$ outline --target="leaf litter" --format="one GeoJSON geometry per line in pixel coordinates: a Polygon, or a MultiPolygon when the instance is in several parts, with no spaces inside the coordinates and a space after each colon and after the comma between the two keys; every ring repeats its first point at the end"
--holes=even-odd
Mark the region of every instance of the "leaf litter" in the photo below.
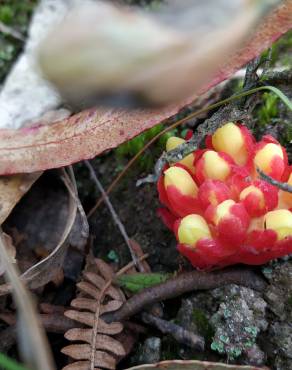
{"type": "MultiPolygon", "coordinates": [[[[112,269],[100,259],[94,261],[96,272],[84,269],[83,278],[77,285],[79,292],[76,299],[71,302],[72,309],[66,312],[70,327],[70,314],[75,321],[77,326],[66,332],[66,338],[75,343],[62,350],[78,362],[67,365],[64,369],[97,369],[102,368],[115,369],[117,361],[126,354],[123,341],[116,336],[118,332],[125,333],[126,317],[131,317],[143,310],[146,305],[176,296],[196,288],[208,289],[230,282],[249,285],[256,289],[264,289],[265,285],[254,273],[237,271],[233,274],[225,271],[207,277],[201,274],[193,274],[192,278],[186,279],[180,274],[174,277],[171,284],[163,282],[164,277],[153,275],[148,267],[144,265],[144,275],[136,272],[136,276],[128,277],[124,275],[124,285],[132,284],[135,291],[141,291],[141,295],[130,297],[127,301],[119,289],[113,285],[115,277],[112,269]],[[188,288],[178,289],[176,285],[182,283],[187,284],[188,288]],[[130,310],[126,308],[130,302],[130,310]]],[[[162,120],[178,110],[178,105],[161,111],[138,111],[134,113],[112,110],[90,110],[79,114],[71,119],[66,119],[52,126],[52,130],[44,125],[17,131],[2,131],[5,147],[6,143],[17,145],[9,149],[2,147],[3,156],[15,150],[19,154],[1,167],[4,174],[45,168],[62,166],[81,159],[91,157],[98,153],[115,146],[132,136],[162,120]],[[52,141],[50,135],[55,125],[60,128],[55,133],[56,142],[52,141]],[[84,134],[86,145],[81,149],[81,138],[84,134]],[[73,123],[73,136],[70,136],[69,123],[73,123]],[[14,134],[19,135],[20,141],[14,141],[14,134]],[[113,134],[108,135],[109,127],[113,127],[113,134]],[[98,148],[97,139],[104,140],[98,148]],[[119,123],[122,131],[116,132],[119,123]],[[137,115],[132,122],[133,114],[137,115]],[[95,130],[99,125],[101,130],[95,130]],[[39,158],[35,153],[41,153],[39,158]],[[75,136],[80,137],[75,141],[75,136]],[[73,149],[77,149],[76,155],[73,149]]],[[[47,283],[52,280],[64,262],[65,254],[68,248],[69,234],[73,227],[77,212],[81,215],[79,232],[86,241],[88,234],[88,226],[82,206],[77,194],[76,184],[70,168],[71,180],[64,171],[63,179],[69,195],[68,213],[65,226],[59,241],[44,259],[30,267],[22,276],[30,288],[48,288],[47,283]]],[[[222,369],[240,368],[245,369],[257,369],[249,366],[237,366],[196,361],[172,361],[151,365],[142,365],[133,369],[144,369],[162,366],[167,369],[207,368],[222,369]]],[[[271,17],[275,21],[268,33],[263,27],[262,42],[268,44],[276,32],[284,32],[289,15],[287,11],[292,2],[286,1],[281,11],[271,17]],[[280,30],[278,22],[281,18],[284,29],[280,30]]],[[[215,82],[220,81],[243,62],[244,58],[240,53],[230,63],[215,82]]],[[[4,220],[22,195],[16,192],[4,213],[4,220]]],[[[256,36],[252,42],[251,53],[258,53],[263,46],[259,44],[259,40],[256,36]]],[[[51,309],[50,324],[52,328],[53,314],[61,315],[65,307],[60,306],[60,311],[51,309]]],[[[135,255],[140,259],[139,248],[134,247],[134,241],[128,238],[135,255]]],[[[10,291],[10,287],[1,285],[0,291],[4,296],[10,291]]],[[[33,358],[37,361],[43,352],[40,350],[33,358]]],[[[13,325],[13,317],[7,315],[7,321],[13,325]]],[[[31,185],[28,180],[24,193],[31,185]]],[[[25,174],[21,181],[26,182],[25,174]]],[[[50,359],[46,363],[50,367],[50,359]]],[[[13,176],[8,178],[14,180],[13,176]]]]}

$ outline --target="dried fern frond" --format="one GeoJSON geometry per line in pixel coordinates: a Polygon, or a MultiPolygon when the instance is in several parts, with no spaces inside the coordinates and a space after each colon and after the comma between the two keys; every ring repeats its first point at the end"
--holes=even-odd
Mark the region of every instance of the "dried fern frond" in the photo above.
{"type": "Polygon", "coordinates": [[[123,329],[123,325],[119,322],[115,322],[108,324],[99,317],[104,313],[114,311],[121,307],[125,299],[124,295],[120,289],[113,286],[112,281],[115,275],[110,266],[100,259],[95,259],[94,267],[96,271],[85,271],[83,275],[83,280],[76,285],[80,291],[79,296],[70,303],[74,310],[65,311],[65,316],[89,327],[90,328],[75,328],[68,330],[65,334],[65,338],[76,343],[67,346],[62,349],[62,353],[77,361],[64,367],[63,370],[96,370],[105,369],[114,370],[116,367],[117,358],[125,355],[125,351],[121,343],[111,336],[121,333],[123,329]]]}

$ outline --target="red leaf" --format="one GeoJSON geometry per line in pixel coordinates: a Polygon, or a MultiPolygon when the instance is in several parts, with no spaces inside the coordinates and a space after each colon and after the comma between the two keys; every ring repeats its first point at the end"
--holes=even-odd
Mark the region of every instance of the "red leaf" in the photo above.
{"type": "MultiPolygon", "coordinates": [[[[165,119],[177,113],[183,105],[169,107],[163,110],[141,111],[130,111],[95,109],[85,111],[49,126],[41,126],[16,130],[0,130],[0,174],[11,174],[23,172],[31,172],[68,165],[83,159],[91,158],[108,149],[113,148],[159,123],[165,119]]],[[[200,90],[201,95],[211,87],[227,78],[249,61],[258,55],[270,45],[279,37],[291,28],[292,0],[286,0],[285,4],[280,7],[267,17],[254,36],[250,39],[249,43],[233,56],[227,62],[218,72],[214,78],[200,90]]],[[[196,98],[191,97],[185,104],[190,102],[196,98]]]]}

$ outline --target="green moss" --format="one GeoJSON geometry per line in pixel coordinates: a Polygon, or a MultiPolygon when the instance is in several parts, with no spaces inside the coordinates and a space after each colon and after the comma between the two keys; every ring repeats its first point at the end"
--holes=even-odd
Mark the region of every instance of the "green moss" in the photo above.
{"type": "Polygon", "coordinates": [[[271,123],[278,115],[278,104],[277,106],[278,101],[278,97],[273,93],[267,93],[267,92],[263,94],[262,99],[263,102],[257,112],[257,114],[258,120],[260,125],[265,125],[271,123]]]}
{"type": "Polygon", "coordinates": [[[168,335],[163,337],[162,342],[161,361],[172,360],[175,358],[179,358],[180,344],[168,335]]]}
{"type": "Polygon", "coordinates": [[[281,63],[286,67],[291,67],[292,59],[292,52],[291,54],[292,46],[292,31],[289,31],[275,43],[274,43],[272,47],[272,51],[273,63],[276,64],[276,63],[280,58],[281,63]]]}
{"type": "Polygon", "coordinates": [[[200,334],[204,337],[206,341],[211,342],[214,332],[213,328],[205,314],[202,310],[198,309],[194,309],[192,314],[193,320],[196,325],[198,329],[200,334]]]}
{"type": "Polygon", "coordinates": [[[265,58],[269,55],[271,58],[271,66],[274,66],[280,62],[280,64],[286,67],[291,67],[292,59],[292,52],[291,54],[292,46],[292,31],[289,31],[271,46],[271,52],[270,54],[270,50],[265,51],[262,55],[263,58],[265,58]]]}
{"type": "Polygon", "coordinates": [[[290,125],[285,125],[285,127],[283,131],[282,137],[283,143],[291,143],[292,139],[292,126],[290,125]]]}
{"type": "MultiPolygon", "coordinates": [[[[164,129],[164,127],[161,123],[155,126],[127,142],[124,143],[117,148],[115,152],[119,159],[130,158],[136,155],[147,143],[164,129]]],[[[168,138],[176,134],[177,130],[172,130],[167,133],[162,135],[156,143],[156,145],[151,148],[151,150],[147,151],[141,155],[138,162],[140,166],[143,170],[148,170],[152,168],[154,164],[156,157],[160,155],[163,150],[165,149],[165,145],[168,138]]]]}
{"type": "Polygon", "coordinates": [[[287,304],[292,307],[292,295],[290,295],[287,300],[287,304]]]}
{"type": "Polygon", "coordinates": [[[148,8],[152,9],[156,10],[155,9],[159,8],[162,2],[162,0],[125,0],[125,3],[131,5],[137,5],[148,8]]]}

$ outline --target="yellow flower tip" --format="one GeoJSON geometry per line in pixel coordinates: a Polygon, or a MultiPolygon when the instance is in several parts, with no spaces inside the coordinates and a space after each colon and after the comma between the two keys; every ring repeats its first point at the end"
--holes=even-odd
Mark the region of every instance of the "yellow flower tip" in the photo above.
{"type": "Polygon", "coordinates": [[[230,215],[230,208],[234,205],[236,204],[234,200],[228,199],[219,204],[216,208],[213,221],[215,224],[216,225],[224,218],[230,215]]]}
{"type": "Polygon", "coordinates": [[[272,170],[271,167],[271,160],[276,156],[281,157],[279,158],[284,159],[284,157],[282,149],[280,145],[273,143],[268,143],[262,148],[257,152],[254,158],[254,162],[255,166],[260,168],[263,171],[268,174],[272,170]]]}
{"type": "Polygon", "coordinates": [[[233,123],[229,122],[220,128],[216,130],[212,137],[212,144],[216,151],[221,151],[229,154],[238,165],[244,165],[247,160],[248,154],[245,143],[244,137],[239,127],[233,123]]]}
{"type": "MultiPolygon", "coordinates": [[[[187,142],[183,139],[178,137],[171,137],[167,140],[166,145],[166,151],[168,152],[174,149],[178,146],[185,142],[187,142]]],[[[177,162],[180,163],[187,167],[191,172],[193,175],[195,172],[195,168],[193,163],[194,161],[194,156],[192,153],[184,157],[181,161],[177,162]]]]}
{"type": "Polygon", "coordinates": [[[203,167],[203,171],[205,175],[206,178],[217,180],[221,180],[224,181],[229,175],[231,170],[229,165],[222,157],[221,158],[217,152],[210,150],[209,150],[204,153],[202,157],[204,165],[203,167]]]}
{"type": "Polygon", "coordinates": [[[251,185],[242,190],[239,196],[240,201],[242,201],[247,198],[248,195],[250,194],[254,194],[259,200],[259,205],[260,209],[263,209],[265,205],[265,200],[263,192],[260,189],[253,185],[251,185]]]}
{"type": "Polygon", "coordinates": [[[184,143],[185,141],[184,139],[177,137],[174,136],[169,138],[168,139],[166,143],[166,151],[168,152],[174,149],[178,146],[184,143]]]}
{"type": "Polygon", "coordinates": [[[166,188],[169,186],[174,186],[184,195],[193,196],[191,197],[196,197],[198,192],[198,188],[195,182],[191,176],[187,171],[182,168],[174,166],[169,168],[164,172],[164,184],[166,188]]]}
{"type": "Polygon", "coordinates": [[[195,248],[196,243],[201,239],[206,238],[211,238],[211,233],[207,223],[203,217],[196,214],[192,214],[187,216],[182,219],[178,228],[178,238],[179,242],[183,244],[187,244],[195,248]]]}
{"type": "Polygon", "coordinates": [[[292,235],[292,214],[289,210],[283,209],[279,209],[281,210],[276,210],[268,212],[265,216],[264,219],[264,224],[266,229],[270,229],[274,230],[277,234],[278,240],[282,240],[287,237],[292,235]]]}

